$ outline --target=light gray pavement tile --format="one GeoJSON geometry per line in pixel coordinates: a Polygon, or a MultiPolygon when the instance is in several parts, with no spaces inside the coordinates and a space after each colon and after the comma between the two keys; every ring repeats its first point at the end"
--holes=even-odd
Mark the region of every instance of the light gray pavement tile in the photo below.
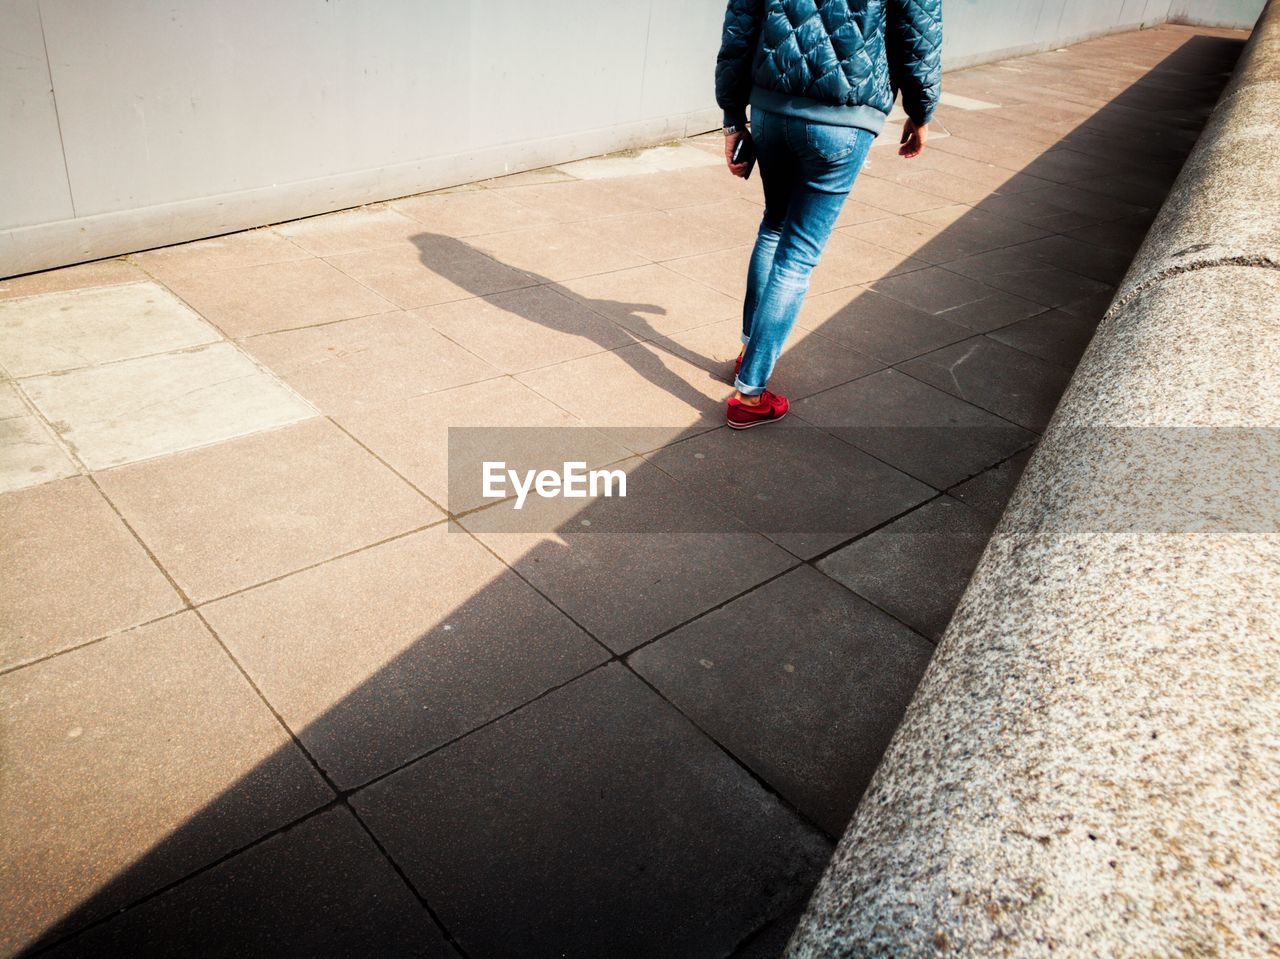
{"type": "Polygon", "coordinates": [[[680,487],[694,492],[726,510],[747,527],[756,530],[800,558],[809,559],[852,538],[931,497],[934,490],[819,428],[780,428],[753,432],[749,439],[726,427],[674,444],[649,455],[649,461],[676,479],[680,487]],[[775,464],[777,468],[761,468],[761,464],[775,464]]]}
{"type": "Polygon", "coordinates": [[[885,370],[798,402],[794,408],[797,415],[868,452],[887,463],[941,490],[973,475],[1017,451],[1034,439],[1032,434],[970,404],[894,370],[885,370]]]}
{"type": "Polygon", "coordinates": [[[1034,448],[1034,446],[1017,454],[976,476],[954,487],[949,491],[950,495],[994,521],[1000,517],[1013,493],[1034,448]]]}
{"type": "Polygon", "coordinates": [[[489,190],[472,190],[450,194],[431,194],[408,197],[389,203],[391,208],[417,220],[431,233],[452,237],[463,237],[496,232],[502,232],[545,223],[551,219],[548,215],[515,202],[505,191],[489,190]]]}
{"type": "Polygon", "coordinates": [[[906,217],[891,214],[839,229],[845,234],[898,253],[917,257],[929,263],[942,262],[930,257],[925,251],[930,241],[943,229],[906,217]]]}
{"type": "Polygon", "coordinates": [[[566,281],[556,288],[583,302],[591,309],[606,316],[620,326],[644,338],[671,334],[741,314],[742,303],[699,282],[654,264],[566,281]]]}
{"type": "Polygon", "coordinates": [[[911,307],[895,299],[862,287],[858,287],[806,298],[797,321],[798,326],[815,331],[827,338],[874,359],[882,365],[893,364],[973,335],[968,328],[911,307]]]}
{"type": "Polygon", "coordinates": [[[312,810],[332,796],[257,695],[194,615],[188,612],[0,677],[7,758],[5,777],[0,782],[0,893],[8,914],[0,947],[10,956],[48,931],[66,931],[104,916],[312,810]]]}
{"type": "Polygon", "coordinates": [[[661,261],[725,249],[740,245],[747,231],[730,229],[706,222],[705,218],[689,217],[678,211],[649,211],[594,219],[579,224],[579,229],[609,245],[630,251],[648,260],[661,261]]]}
{"type": "Polygon", "coordinates": [[[648,344],[636,344],[518,375],[520,381],[592,427],[609,428],[612,438],[640,454],[687,435],[722,425],[725,413],[724,403],[731,391],[723,376],[648,344]]]}
{"type": "MultiPolygon", "coordinates": [[[[884,364],[873,358],[797,325],[788,337],[769,385],[772,390],[793,399],[819,392],[882,368],[884,364]]],[[[727,384],[734,382],[733,365],[740,351],[741,320],[736,318],[699,327],[656,340],[656,344],[720,377],[727,384]]]]}
{"type": "Polygon", "coordinates": [[[810,276],[808,293],[814,295],[859,284],[869,283],[887,276],[914,271],[927,266],[926,262],[884,248],[838,231],[831,235],[819,261],[810,276]]]}
{"type": "Polygon", "coordinates": [[[301,572],[203,607],[209,622],[300,741],[341,788],[355,787],[479,726],[606,659],[605,651],[464,532],[441,525],[301,572]]]}
{"type": "MultiPolygon", "coordinates": [[[[681,207],[677,210],[684,221],[728,234],[733,240],[732,245],[739,245],[748,240],[754,239],[761,223],[763,212],[761,204],[744,198],[735,197],[711,202],[702,202],[696,205],[681,207]]],[[[850,213],[848,222],[856,221],[856,211],[850,213]]],[[[880,211],[873,211],[878,215],[885,215],[880,211]]]]}
{"type": "Polygon", "coordinates": [[[1146,207],[1137,203],[1126,203],[1115,197],[1103,195],[1071,185],[1053,184],[1031,194],[1036,198],[1088,217],[1097,222],[1111,221],[1143,212],[1146,207]]]}
{"type": "Polygon", "coordinates": [[[570,223],[477,236],[469,240],[475,249],[488,255],[501,264],[550,280],[558,281],[634,267],[648,262],[645,258],[620,246],[603,241],[587,228],[570,223]]]}
{"type": "Polygon", "coordinates": [[[724,956],[760,923],[778,915],[805,896],[828,857],[829,842],[803,824],[689,722],[621,666],[612,664],[356,795],[355,808],[470,954],[496,958],[547,955],[618,956],[724,956]]]}
{"type": "Polygon", "coordinates": [[[741,303],[745,297],[747,272],[753,246],[745,245],[722,251],[666,261],[664,267],[704,284],[741,303]]]}
{"type": "Polygon", "coordinates": [[[540,184],[564,182],[574,182],[573,177],[553,167],[541,168],[513,173],[480,181],[475,185],[483,189],[509,189],[513,187],[540,184]]]}
{"type": "Polygon", "coordinates": [[[802,566],[632,654],[629,664],[700,727],[831,836],[839,837],[882,755],[933,650],[927,641],[811,567],[802,566]]]}
{"type": "Polygon", "coordinates": [[[378,206],[338,212],[294,221],[276,226],[276,231],[307,252],[320,257],[327,257],[384,247],[411,245],[413,236],[422,231],[422,225],[418,220],[388,207],[378,206]]]}
{"type": "Polygon", "coordinates": [[[27,275],[0,279],[0,300],[93,287],[98,287],[147,280],[147,274],[136,266],[121,258],[111,258],[27,275]]]}
{"type": "Polygon", "coordinates": [[[45,424],[34,415],[26,414],[24,409],[24,414],[0,419],[0,493],[15,491],[77,474],[79,469],[66,453],[45,424]]]}
{"type": "Polygon", "coordinates": [[[145,282],[71,291],[0,302],[0,363],[11,376],[20,377],[51,373],[205,344],[222,339],[217,331],[161,286],[145,282]]]}
{"type": "Polygon", "coordinates": [[[821,570],[935,642],[940,639],[994,527],[994,520],[945,495],[925,504],[920,508],[819,561],[821,570]]]}
{"type": "Polygon", "coordinates": [[[1070,377],[1070,371],[984,336],[977,336],[905,362],[899,367],[903,372],[1011,421],[1027,429],[1041,432],[1045,428],[1070,377]]]}
{"type": "MultiPolygon", "coordinates": [[[[339,423],[349,432],[434,501],[456,513],[488,504],[466,478],[450,472],[462,465],[451,461],[450,430],[476,431],[474,442],[495,451],[485,459],[521,464],[520,468],[561,468],[564,462],[581,461],[595,468],[624,458],[630,453],[601,432],[585,426],[582,421],[510,377],[501,377],[445,391],[411,398],[339,417],[339,423]]],[[[472,448],[456,434],[454,452],[472,448]]]]}
{"type": "Polygon", "coordinates": [[[1093,336],[1096,323],[1058,310],[1050,310],[999,329],[989,334],[995,340],[1041,358],[1069,370],[1073,370],[1093,336]]]}
{"type": "Polygon", "coordinates": [[[395,305],[324,261],[309,258],[216,271],[166,276],[165,283],[203,316],[231,337],[235,338],[392,311],[395,305]]]}
{"type": "MultiPolygon", "coordinates": [[[[894,214],[904,215],[947,205],[953,202],[947,198],[928,193],[872,176],[861,176],[856,180],[848,198],[894,214]]],[[[868,172],[875,170],[874,166],[868,168],[868,172]]]]}
{"type": "Polygon", "coordinates": [[[246,340],[243,347],[327,414],[337,414],[498,376],[501,372],[436,331],[427,319],[405,311],[352,320],[325,326],[264,335],[246,340]]]}
{"type": "Polygon", "coordinates": [[[516,373],[623,346],[635,341],[635,337],[573,298],[545,285],[419,309],[414,315],[495,368],[507,373],[516,373]]]}
{"type": "Polygon", "coordinates": [[[429,232],[424,231],[416,236],[412,244],[336,256],[326,261],[395,305],[407,309],[447,302],[537,285],[542,279],[500,263],[475,249],[467,241],[429,232]]]}
{"type": "Polygon", "coordinates": [[[422,959],[455,957],[426,911],[347,808],[334,808],[319,814],[83,934],[47,954],[52,959],[91,959],[106,956],[175,956],[189,954],[198,943],[205,954],[252,956],[340,957],[364,954],[422,959]]]}
{"type": "Polygon", "coordinates": [[[961,257],[1017,244],[1049,235],[1045,230],[963,205],[951,205],[910,215],[908,219],[928,225],[934,229],[933,238],[920,249],[920,258],[938,262],[945,262],[961,257]]]}
{"type": "Polygon", "coordinates": [[[1067,270],[1061,269],[1016,247],[981,254],[949,262],[946,268],[1048,307],[1056,307],[1105,290],[1109,285],[1067,270]]]}
{"type": "Polygon", "coordinates": [[[97,479],[104,492],[166,570],[193,601],[199,603],[442,519],[443,514],[328,421],[319,418],[297,425],[98,474],[97,479]]]}
{"type": "Polygon", "coordinates": [[[182,600],[87,478],[72,478],[0,497],[0,565],[6,571],[0,591],[0,663],[7,668],[158,617],[182,608],[182,600]]]}
{"type": "Polygon", "coordinates": [[[953,134],[949,137],[929,142],[928,149],[935,152],[939,151],[1004,168],[1012,172],[1025,169],[1029,173],[1035,174],[1034,161],[1045,152],[1045,146],[1034,143],[1005,140],[997,143],[984,139],[973,139],[953,134]]]}
{"type": "Polygon", "coordinates": [[[982,199],[991,192],[992,186],[979,183],[943,170],[918,168],[907,162],[897,169],[892,168],[876,171],[878,175],[909,189],[917,190],[958,203],[972,203],[982,199]]]}
{"type": "Polygon", "coordinates": [[[102,469],[200,446],[296,422],[316,415],[313,408],[272,376],[261,369],[231,343],[222,342],[181,352],[140,358],[74,372],[24,379],[21,387],[87,468],[102,469]]]}
{"type": "Polygon", "coordinates": [[[242,268],[292,260],[309,259],[312,255],[270,229],[257,229],[155,249],[130,255],[130,261],[163,280],[174,276],[205,273],[234,268],[242,268]]]}
{"type": "Polygon", "coordinates": [[[500,506],[469,514],[460,521],[510,566],[614,652],[626,651],[787,569],[796,560],[766,539],[748,529],[716,501],[692,494],[685,485],[644,460],[632,459],[612,466],[626,473],[626,496],[579,499],[529,497],[519,513],[500,506]]]}
{"type": "Polygon", "coordinates": [[[651,205],[641,200],[636,190],[608,181],[571,179],[562,182],[542,183],[512,187],[504,193],[512,200],[560,223],[565,223],[654,209],[651,205]]]}
{"type": "Polygon", "coordinates": [[[999,328],[1017,320],[1044,311],[1046,307],[939,267],[931,267],[909,274],[885,278],[872,284],[871,289],[976,332],[999,328]]]}
{"type": "Polygon", "coordinates": [[[0,380],[0,420],[28,415],[29,409],[12,382],[7,380],[0,380]]]}

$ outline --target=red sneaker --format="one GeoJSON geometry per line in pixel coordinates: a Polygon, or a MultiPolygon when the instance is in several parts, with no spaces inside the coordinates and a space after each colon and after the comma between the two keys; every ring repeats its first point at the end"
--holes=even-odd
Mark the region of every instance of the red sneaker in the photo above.
{"type": "Polygon", "coordinates": [[[744,354],[740,354],[735,361],[734,369],[735,380],[740,373],[742,363],[744,358],[744,354]]]}
{"type": "Polygon", "coordinates": [[[761,395],[761,402],[756,405],[749,405],[734,397],[730,397],[727,402],[727,425],[734,429],[744,429],[781,419],[789,412],[789,403],[786,397],[765,390],[761,395]]]}

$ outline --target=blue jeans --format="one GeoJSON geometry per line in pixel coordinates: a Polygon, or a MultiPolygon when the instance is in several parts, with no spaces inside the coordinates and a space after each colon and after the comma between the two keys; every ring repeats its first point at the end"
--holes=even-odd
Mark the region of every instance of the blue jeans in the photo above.
{"type": "Polygon", "coordinates": [[[817,263],[846,198],[876,135],[861,128],[831,125],[752,108],[751,124],[765,200],[765,210],[751,259],[743,312],[742,342],[747,346],[734,388],[748,396],[762,393],[807,292],[810,273],[817,263]]]}

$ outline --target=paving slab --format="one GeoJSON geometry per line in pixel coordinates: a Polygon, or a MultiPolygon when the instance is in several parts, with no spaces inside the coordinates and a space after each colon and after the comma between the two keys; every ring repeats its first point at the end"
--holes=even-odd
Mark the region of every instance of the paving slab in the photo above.
{"type": "Polygon", "coordinates": [[[744,234],[745,245],[726,250],[665,261],[663,265],[667,268],[699,282],[732,298],[741,303],[745,296],[747,271],[753,249],[754,235],[744,234]]]}
{"type": "Polygon", "coordinates": [[[622,188],[607,181],[589,181],[572,178],[560,171],[555,171],[563,181],[514,185],[503,194],[511,200],[559,223],[569,223],[577,221],[644,211],[654,209],[630,184],[622,188]]]}
{"type": "Polygon", "coordinates": [[[576,626],[465,533],[442,525],[327,563],[202,607],[205,617],[301,742],[342,789],[358,786],[460,736],[601,662],[608,654],[576,626]]]}
{"type": "Polygon", "coordinates": [[[893,369],[881,371],[796,403],[796,415],[867,452],[886,463],[940,490],[970,477],[1015,453],[1034,439],[1035,435],[978,407],[893,369]]]}
{"type": "Polygon", "coordinates": [[[624,652],[696,616],[796,564],[795,558],[736,519],[719,498],[711,503],[659,468],[637,458],[614,465],[626,473],[626,497],[575,499],[528,499],[519,513],[496,506],[460,519],[500,558],[614,652],[624,652]]]}
{"type": "Polygon", "coordinates": [[[1056,235],[1021,244],[1017,249],[1045,262],[1097,280],[1108,285],[1118,284],[1127,270],[1131,257],[1130,253],[1115,250],[1077,238],[1056,235]]]}
{"type": "Polygon", "coordinates": [[[930,267],[905,275],[882,278],[869,286],[873,291],[885,294],[924,312],[938,316],[977,332],[986,332],[1042,311],[1045,307],[940,267],[930,267]]]}
{"type": "Polygon", "coordinates": [[[457,481],[460,464],[451,462],[451,454],[466,446],[450,449],[451,431],[474,432],[477,442],[492,443],[495,453],[489,459],[521,464],[521,468],[561,468],[565,461],[581,461],[594,468],[628,457],[630,450],[510,377],[501,377],[445,391],[411,398],[340,416],[342,427],[436,503],[456,514],[488,504],[477,487],[457,481]]]}
{"type": "Polygon", "coordinates": [[[991,332],[990,338],[1036,356],[1069,370],[1073,370],[1091,339],[1096,326],[1095,322],[1058,310],[1050,310],[991,332]]]}
{"type": "Polygon", "coordinates": [[[134,359],[67,373],[23,379],[22,389],[84,465],[91,469],[105,469],[293,423],[316,415],[313,407],[247,357],[233,343],[221,342],[184,351],[134,359]]]}
{"type": "Polygon", "coordinates": [[[1035,448],[1029,448],[984,471],[980,474],[948,490],[950,495],[993,521],[1002,515],[1035,448]]]}
{"type": "Polygon", "coordinates": [[[162,279],[185,275],[198,274],[235,268],[253,267],[265,264],[312,258],[310,254],[270,228],[246,231],[132,254],[129,261],[162,279]]]}
{"type": "Polygon", "coordinates": [[[9,955],[44,936],[69,932],[197,869],[318,807],[333,796],[194,613],[187,612],[0,677],[7,773],[0,782],[0,891],[8,908],[0,946],[9,955]]]}
{"type": "Polygon", "coordinates": [[[390,203],[391,208],[420,222],[431,233],[452,237],[462,237],[513,230],[549,222],[552,218],[547,214],[515,202],[506,191],[486,190],[473,190],[450,194],[431,194],[404,198],[390,203]]]}
{"type": "Polygon", "coordinates": [[[10,376],[21,377],[78,369],[113,361],[161,353],[221,340],[219,333],[169,292],[154,283],[133,283],[0,301],[0,364],[10,376]]]}
{"type": "Polygon", "coordinates": [[[810,559],[907,510],[933,495],[933,489],[818,428],[780,428],[743,435],[724,427],[650,453],[648,460],[676,479],[681,488],[693,491],[731,512],[744,525],[759,532],[802,559],[810,559]],[[786,464],[784,469],[760,469],[762,463],[786,464]]]}
{"type": "Polygon", "coordinates": [[[1017,247],[1013,247],[955,260],[947,264],[947,269],[972,278],[1046,307],[1057,307],[1109,289],[1109,284],[1057,267],[1017,247]]]}
{"type": "Polygon", "coordinates": [[[894,364],[972,335],[971,329],[941,317],[918,310],[900,301],[865,287],[856,287],[805,298],[796,324],[887,365],[894,364]]]}
{"type": "Polygon", "coordinates": [[[993,413],[1029,430],[1040,432],[1045,428],[1070,377],[1070,371],[1032,355],[1005,345],[984,335],[950,345],[901,364],[900,369],[910,375],[993,413]]]}
{"type": "Polygon", "coordinates": [[[710,735],[832,837],[839,837],[898,723],[933,649],[927,641],[810,566],[802,566],[632,654],[628,661],[635,670],[710,735]]]}
{"type": "Polygon", "coordinates": [[[326,257],[384,247],[412,244],[412,238],[421,231],[420,221],[386,206],[374,206],[321,215],[279,225],[274,229],[299,247],[315,256],[326,257]]]}
{"type": "Polygon", "coordinates": [[[394,304],[324,261],[309,258],[207,272],[185,273],[165,276],[166,285],[230,337],[236,338],[394,311],[394,304]]]}
{"type": "Polygon", "coordinates": [[[574,298],[569,297],[548,286],[540,286],[424,308],[413,313],[446,337],[502,372],[515,373],[547,366],[633,343],[635,337],[574,298]]]}
{"type": "Polygon", "coordinates": [[[49,953],[50,959],[74,959],[115,955],[151,959],[187,954],[197,942],[201,955],[213,959],[269,955],[286,959],[338,959],[359,954],[432,959],[456,956],[420,903],[346,808],[328,810],[256,845],[221,864],[75,938],[49,953]]]}
{"type": "Polygon", "coordinates": [[[71,459],[45,424],[37,416],[25,414],[0,419],[0,493],[18,490],[74,475],[79,472],[79,468],[71,459]]]}
{"type": "Polygon", "coordinates": [[[825,573],[918,632],[937,643],[941,636],[995,526],[991,518],[945,495],[930,502],[823,559],[818,566],[825,573]]]}
{"type": "MultiPolygon", "coordinates": [[[[813,394],[875,371],[885,366],[879,360],[842,345],[836,341],[797,326],[788,338],[770,381],[770,389],[794,399],[813,394]]],[[[741,349],[741,318],[735,318],[702,326],[654,340],[657,345],[719,376],[729,386],[734,380],[734,363],[741,349]]]]}
{"type": "Polygon", "coordinates": [[[523,957],[547,955],[712,957],[726,955],[764,919],[776,917],[804,895],[828,856],[828,841],[789,812],[689,722],[619,664],[595,672],[354,796],[353,805],[470,955],[523,957]]]}
{"type": "Polygon", "coordinates": [[[0,379],[0,419],[4,419],[29,415],[30,409],[11,380],[0,379]]]}
{"type": "Polygon", "coordinates": [[[717,320],[741,316],[742,302],[655,263],[630,269],[565,281],[557,289],[579,299],[591,309],[642,338],[673,334],[717,320]]]}
{"type": "Polygon", "coordinates": [[[407,309],[454,301],[537,285],[540,279],[497,262],[468,245],[467,241],[424,231],[411,244],[334,256],[325,261],[400,308],[407,309]]]}
{"type": "Polygon", "coordinates": [[[0,279],[0,299],[6,299],[92,287],[98,287],[147,280],[147,274],[135,265],[122,258],[111,258],[44,272],[0,279]]]}
{"type": "Polygon", "coordinates": [[[395,312],[318,327],[263,335],[244,341],[244,348],[324,413],[338,414],[499,376],[502,372],[434,330],[428,319],[411,312],[395,312]]]}
{"type": "Polygon", "coordinates": [[[578,224],[564,223],[473,237],[468,241],[475,249],[487,255],[499,263],[542,279],[559,281],[635,267],[650,262],[647,258],[620,246],[603,240],[586,227],[578,224]]]}
{"type": "Polygon", "coordinates": [[[97,474],[98,485],[154,555],[193,602],[200,603],[442,519],[445,515],[326,419],[314,419],[301,424],[97,474]]]}
{"type": "Polygon", "coordinates": [[[609,429],[611,437],[638,453],[647,452],[679,438],[723,425],[723,403],[731,391],[723,374],[715,374],[672,353],[649,344],[636,344],[605,353],[600,353],[519,375],[518,380],[591,426],[609,429]]]}
{"type": "Polygon", "coordinates": [[[182,600],[87,477],[75,477],[0,496],[0,553],[5,574],[0,594],[0,662],[6,669],[181,609],[182,600]]]}
{"type": "MultiPolygon", "coordinates": [[[[594,219],[581,226],[585,231],[606,243],[628,250],[655,262],[730,248],[742,242],[743,232],[701,217],[690,217],[678,209],[673,211],[648,211],[594,219]]],[[[758,229],[759,215],[753,218],[758,229]]]]}

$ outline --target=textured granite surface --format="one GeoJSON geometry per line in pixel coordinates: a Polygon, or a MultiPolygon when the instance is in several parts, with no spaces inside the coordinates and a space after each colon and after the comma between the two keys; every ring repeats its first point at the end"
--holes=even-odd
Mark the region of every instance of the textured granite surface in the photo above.
{"type": "MultiPolygon", "coordinates": [[[[1280,952],[1280,649],[1280,271],[1273,269],[1280,212],[1280,164],[1257,150],[1277,129],[1276,60],[1257,53],[1278,50],[1253,44],[1246,65],[1272,79],[1235,82],[1215,114],[1085,356],[995,533],[876,776],[789,946],[790,959],[839,956],[1273,956],[1280,952]]],[[[1276,37],[1277,3],[1270,4],[1259,37],[1276,37]]]]}

